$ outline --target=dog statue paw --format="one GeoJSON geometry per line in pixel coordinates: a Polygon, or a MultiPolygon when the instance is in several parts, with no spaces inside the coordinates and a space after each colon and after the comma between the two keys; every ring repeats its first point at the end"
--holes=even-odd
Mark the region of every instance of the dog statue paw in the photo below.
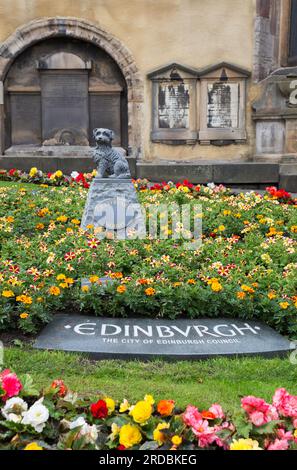
{"type": "Polygon", "coordinates": [[[96,146],[93,152],[93,158],[97,166],[97,176],[101,178],[111,178],[126,179],[131,178],[131,175],[128,162],[122,153],[112,147],[112,141],[114,138],[114,133],[112,130],[103,128],[97,128],[92,131],[96,142],[96,146]]]}

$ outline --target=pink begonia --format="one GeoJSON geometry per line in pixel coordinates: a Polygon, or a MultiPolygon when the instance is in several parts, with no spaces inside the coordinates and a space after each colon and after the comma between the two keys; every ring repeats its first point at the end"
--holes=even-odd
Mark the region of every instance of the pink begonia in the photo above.
{"type": "Polygon", "coordinates": [[[284,388],[281,388],[276,391],[274,396],[273,399],[273,404],[281,415],[287,417],[297,418],[297,396],[290,395],[284,388]]]}
{"type": "Polygon", "coordinates": [[[241,400],[242,406],[245,411],[249,414],[253,413],[254,411],[258,411],[264,413],[266,413],[269,409],[270,405],[269,404],[265,402],[265,400],[252,396],[247,396],[241,400]]]}
{"type": "Polygon", "coordinates": [[[242,407],[246,412],[248,414],[251,421],[255,426],[261,426],[273,420],[277,420],[279,418],[276,407],[272,406],[265,402],[265,400],[251,396],[241,399],[242,407]]]}
{"type": "Polygon", "coordinates": [[[272,451],[284,451],[288,450],[289,446],[289,442],[287,440],[283,439],[276,439],[273,443],[268,446],[267,450],[272,451]]]}
{"type": "Polygon", "coordinates": [[[201,419],[200,421],[196,423],[195,427],[192,428],[193,433],[198,437],[198,441],[199,447],[204,448],[212,444],[216,441],[217,437],[214,428],[210,427],[208,421],[201,419]]]}
{"type": "Polygon", "coordinates": [[[258,427],[263,425],[266,424],[266,415],[263,413],[259,411],[255,411],[249,415],[249,417],[251,421],[254,425],[258,427]]]}
{"type": "Polygon", "coordinates": [[[277,430],[277,437],[282,440],[286,440],[290,441],[294,439],[293,433],[290,431],[286,431],[285,429],[281,428],[277,430]]]}
{"type": "Polygon", "coordinates": [[[195,406],[189,405],[183,415],[183,420],[185,424],[189,426],[194,428],[201,420],[202,418],[201,414],[195,406]]]}
{"type": "Polygon", "coordinates": [[[216,419],[223,419],[225,415],[224,414],[222,407],[218,404],[213,404],[209,409],[210,412],[214,415],[216,419]]]}
{"type": "Polygon", "coordinates": [[[11,372],[9,369],[5,369],[0,375],[0,385],[3,390],[5,393],[2,399],[5,401],[9,398],[13,397],[18,395],[22,388],[22,385],[18,378],[16,374],[11,372]]]}

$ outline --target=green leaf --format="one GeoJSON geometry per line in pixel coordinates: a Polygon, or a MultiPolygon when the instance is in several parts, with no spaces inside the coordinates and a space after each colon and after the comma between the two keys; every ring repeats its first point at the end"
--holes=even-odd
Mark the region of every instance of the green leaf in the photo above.
{"type": "Polygon", "coordinates": [[[32,396],[39,396],[39,392],[38,391],[34,386],[32,377],[28,374],[25,374],[27,375],[21,377],[21,382],[23,386],[23,388],[21,392],[21,394],[23,397],[32,396]]]}
{"type": "Polygon", "coordinates": [[[159,448],[159,446],[157,442],[155,441],[148,441],[146,442],[140,446],[139,450],[155,450],[159,448]]]}
{"type": "Polygon", "coordinates": [[[254,432],[257,434],[262,435],[266,434],[264,435],[274,434],[276,427],[277,427],[283,422],[279,420],[277,421],[272,421],[262,426],[258,427],[254,427],[254,432]]]}

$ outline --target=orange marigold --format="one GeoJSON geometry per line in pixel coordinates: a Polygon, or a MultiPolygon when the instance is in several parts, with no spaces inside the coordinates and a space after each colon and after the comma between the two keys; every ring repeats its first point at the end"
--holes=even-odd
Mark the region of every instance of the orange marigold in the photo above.
{"type": "Polygon", "coordinates": [[[148,296],[154,296],[156,292],[154,288],[148,288],[145,290],[145,294],[148,296]]]}
{"type": "Polygon", "coordinates": [[[121,285],[117,287],[117,292],[121,294],[125,293],[126,291],[126,287],[125,285],[121,285]]]}

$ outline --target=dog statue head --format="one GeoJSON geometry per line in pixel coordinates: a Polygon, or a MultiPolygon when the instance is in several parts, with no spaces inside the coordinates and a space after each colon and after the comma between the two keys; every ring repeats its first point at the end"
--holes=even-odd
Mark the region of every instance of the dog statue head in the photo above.
{"type": "Polygon", "coordinates": [[[95,128],[93,131],[93,135],[97,144],[111,145],[112,141],[114,138],[114,133],[112,130],[103,128],[95,128]]]}

